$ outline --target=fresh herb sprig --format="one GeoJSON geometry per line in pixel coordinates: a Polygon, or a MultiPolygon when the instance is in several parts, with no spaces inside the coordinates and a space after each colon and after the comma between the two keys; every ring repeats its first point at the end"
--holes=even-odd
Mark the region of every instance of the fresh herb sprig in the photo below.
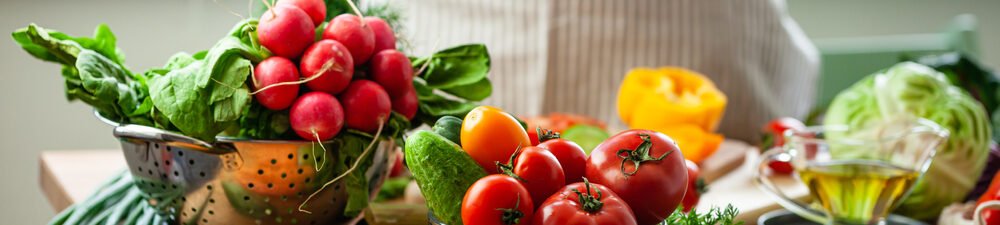
{"type": "Polygon", "coordinates": [[[740,211],[731,205],[728,205],[724,208],[714,207],[704,213],[700,213],[693,209],[690,213],[685,213],[678,209],[664,221],[661,225],[742,225],[743,221],[736,221],[735,219],[739,212],[740,211]]]}

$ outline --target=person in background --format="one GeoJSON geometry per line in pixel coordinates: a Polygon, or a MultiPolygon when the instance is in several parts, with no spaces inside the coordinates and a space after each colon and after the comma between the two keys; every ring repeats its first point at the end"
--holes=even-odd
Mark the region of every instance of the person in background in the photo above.
{"type": "MultiPolygon", "coordinates": [[[[613,130],[626,128],[618,118],[615,106],[617,90],[625,74],[632,68],[673,66],[686,68],[707,75],[728,97],[728,105],[719,131],[727,137],[754,143],[758,141],[761,124],[779,116],[804,117],[808,112],[813,102],[819,62],[817,50],[787,13],[785,2],[781,0],[757,0],[739,1],[717,0],[451,0],[422,0],[418,1],[391,1],[401,9],[406,20],[406,37],[411,43],[413,54],[428,55],[434,49],[461,43],[480,42],[488,46],[493,60],[491,78],[495,89],[492,97],[482,103],[498,106],[517,115],[538,115],[553,112],[568,112],[585,115],[609,122],[613,130]]],[[[670,116],[670,112],[662,112],[664,116],[670,116]]]]}

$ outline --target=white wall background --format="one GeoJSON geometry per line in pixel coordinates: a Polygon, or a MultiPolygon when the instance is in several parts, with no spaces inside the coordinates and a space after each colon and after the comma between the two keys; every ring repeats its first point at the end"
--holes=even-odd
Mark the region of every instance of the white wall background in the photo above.
{"type": "MultiPolygon", "coordinates": [[[[38,184],[38,153],[44,150],[69,149],[117,149],[117,144],[111,135],[111,128],[100,123],[91,116],[90,107],[80,103],[67,103],[63,94],[63,86],[58,66],[30,58],[9,39],[0,39],[0,131],[0,224],[44,224],[54,213],[40,192],[38,184]]],[[[73,35],[89,35],[98,23],[107,23],[118,36],[118,46],[125,50],[128,65],[138,72],[162,64],[169,56],[178,51],[192,52],[208,48],[239,19],[220,6],[209,0],[186,0],[166,1],[144,0],[94,0],[84,1],[62,0],[3,0],[0,4],[0,33],[10,32],[33,22],[48,28],[57,29],[73,35]]],[[[790,11],[810,37],[815,38],[937,32],[943,29],[953,16],[963,13],[973,13],[979,18],[984,61],[993,66],[1000,65],[1000,1],[986,0],[960,0],[946,1],[912,0],[852,1],[791,0],[788,4],[790,11]]],[[[246,1],[219,0],[229,8],[242,12],[246,10],[246,1]]],[[[92,179],[107,179],[101,176],[92,179]]]]}

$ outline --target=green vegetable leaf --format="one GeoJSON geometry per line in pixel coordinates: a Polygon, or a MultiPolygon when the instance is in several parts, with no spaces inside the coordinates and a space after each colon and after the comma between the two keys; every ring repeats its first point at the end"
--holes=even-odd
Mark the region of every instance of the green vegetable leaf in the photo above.
{"type": "Polygon", "coordinates": [[[484,78],[472,84],[465,85],[444,89],[441,90],[452,95],[459,97],[472,101],[481,101],[489,97],[492,93],[492,84],[488,78],[484,78]]]}
{"type": "Polygon", "coordinates": [[[16,31],[12,34],[13,39],[26,51],[33,56],[44,61],[59,63],[63,66],[61,71],[66,85],[66,95],[69,100],[80,100],[94,107],[97,112],[108,119],[119,122],[146,125],[154,125],[152,117],[146,113],[152,112],[152,103],[148,96],[145,77],[133,74],[122,64],[124,57],[120,50],[115,46],[116,38],[106,25],[101,25],[97,27],[93,38],[87,37],[73,37],[54,30],[49,30],[33,24],[16,31]]]}
{"type": "MultiPolygon", "coordinates": [[[[365,158],[359,161],[358,169],[343,178],[348,196],[347,204],[344,210],[344,215],[352,218],[360,214],[368,205],[370,192],[368,182],[365,173],[372,164],[374,154],[367,154],[365,158]]],[[[333,174],[341,174],[347,171],[361,155],[371,141],[371,136],[363,132],[351,130],[348,130],[340,135],[334,140],[340,143],[337,153],[338,162],[333,164],[333,174]]]]}
{"type": "Polygon", "coordinates": [[[443,89],[453,88],[478,82],[486,77],[490,68],[490,58],[486,46],[482,44],[469,44],[454,47],[440,51],[426,58],[418,59],[412,62],[413,66],[416,72],[426,64],[428,64],[425,70],[418,76],[424,79],[428,87],[432,88],[443,89]]]}

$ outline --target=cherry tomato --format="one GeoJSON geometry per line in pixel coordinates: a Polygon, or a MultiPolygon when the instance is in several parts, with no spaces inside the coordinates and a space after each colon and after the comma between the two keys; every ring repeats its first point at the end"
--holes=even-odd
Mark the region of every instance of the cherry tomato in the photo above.
{"type": "MultiPolygon", "coordinates": [[[[585,172],[587,156],[583,149],[576,143],[568,140],[556,138],[558,139],[553,139],[547,140],[536,146],[549,150],[558,160],[562,168],[565,175],[565,183],[568,184],[579,182],[581,182],[585,172]]],[[[554,137],[558,137],[557,133],[554,137]]]]}
{"type": "Polygon", "coordinates": [[[461,210],[462,220],[463,224],[476,225],[499,225],[530,224],[533,217],[533,203],[527,189],[517,180],[511,177],[503,175],[490,175],[480,179],[470,187],[463,198],[461,210]]]}
{"type": "MultiPolygon", "coordinates": [[[[976,205],[978,206],[983,203],[988,201],[995,200],[1000,200],[1000,171],[994,177],[991,182],[987,190],[977,201],[976,205]]],[[[1000,210],[991,210],[987,209],[982,211],[982,216],[985,221],[987,225],[1000,225],[1000,210]]]]}
{"type": "Polygon", "coordinates": [[[682,201],[682,212],[689,212],[696,207],[699,202],[700,196],[706,192],[706,188],[704,180],[699,176],[700,170],[698,166],[693,162],[689,160],[685,160],[685,164],[687,168],[688,180],[688,188],[684,197],[682,201]]]}
{"type": "MultiPolygon", "coordinates": [[[[784,145],[784,132],[789,129],[800,130],[805,130],[806,128],[804,123],[794,118],[788,117],[782,117],[770,121],[769,123],[762,128],[762,130],[766,135],[770,135],[771,139],[771,143],[763,143],[766,145],[761,149],[768,149],[772,147],[776,147],[784,145]]],[[[767,142],[766,137],[764,142],[767,142]]]]}
{"type": "Polygon", "coordinates": [[[635,214],[639,225],[650,225],[660,223],[679,206],[687,188],[687,171],[682,154],[673,140],[664,134],[649,130],[628,130],[611,137],[595,148],[588,160],[585,175],[591,182],[605,185],[622,198],[628,204],[635,214]]]}
{"type": "Polygon", "coordinates": [[[507,162],[513,153],[520,147],[528,147],[530,143],[526,132],[514,117],[497,108],[489,106],[480,106],[475,108],[466,115],[463,121],[460,135],[461,145],[466,152],[481,166],[489,173],[500,173],[495,162],[507,162]]]}
{"type": "Polygon", "coordinates": [[[500,164],[499,167],[502,173],[521,181],[524,186],[530,193],[533,201],[536,205],[540,205],[546,199],[561,188],[565,186],[565,175],[558,160],[552,153],[545,149],[537,147],[529,146],[515,153],[509,160],[508,164],[500,164]]]}
{"type": "Polygon", "coordinates": [[[569,185],[550,197],[538,208],[533,220],[533,225],[554,225],[577,224],[600,224],[637,225],[634,214],[627,204],[612,191],[603,185],[592,183],[585,181],[569,185]]]}
{"type": "MultiPolygon", "coordinates": [[[[806,128],[805,124],[795,118],[787,117],[782,117],[770,121],[769,123],[762,128],[765,136],[760,149],[769,149],[773,147],[779,147],[784,145],[784,132],[789,129],[800,130],[805,130],[806,128]]],[[[791,174],[794,170],[789,161],[772,161],[767,165],[772,171],[778,174],[791,174]]]]}

